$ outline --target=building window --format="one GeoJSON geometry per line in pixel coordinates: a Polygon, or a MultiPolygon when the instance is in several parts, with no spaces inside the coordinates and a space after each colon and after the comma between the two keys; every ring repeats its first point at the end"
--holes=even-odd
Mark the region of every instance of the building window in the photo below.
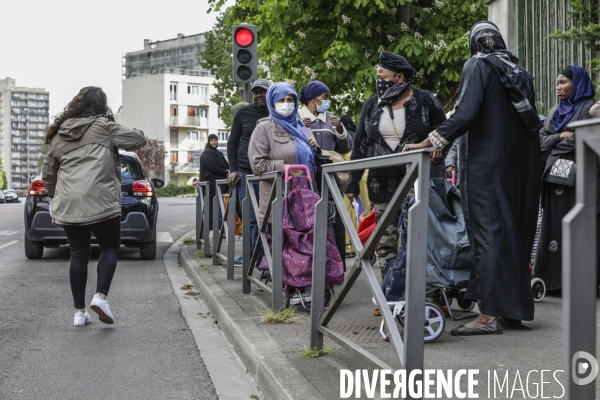
{"type": "Polygon", "coordinates": [[[178,147],[178,131],[176,130],[171,130],[170,133],[170,145],[171,149],[177,149],[178,147]]]}
{"type": "Polygon", "coordinates": [[[199,86],[197,85],[188,85],[188,94],[198,95],[199,93],[199,86]]]}
{"type": "Polygon", "coordinates": [[[173,101],[177,101],[177,83],[171,82],[170,87],[170,100],[173,101]]]}
{"type": "Polygon", "coordinates": [[[188,131],[187,134],[187,139],[194,140],[196,140],[196,142],[199,138],[199,132],[197,131],[188,131]]]}
{"type": "Polygon", "coordinates": [[[193,117],[198,117],[207,118],[208,116],[208,109],[204,107],[188,107],[188,116],[193,117]]]}
{"type": "Polygon", "coordinates": [[[171,106],[170,109],[170,116],[176,116],[178,115],[178,111],[177,106],[171,106]]]}
{"type": "Polygon", "coordinates": [[[200,91],[201,101],[204,103],[208,103],[208,86],[204,85],[202,86],[200,86],[200,91]]]}
{"type": "Polygon", "coordinates": [[[176,151],[170,153],[170,163],[177,163],[178,161],[178,152],[176,151]]]}
{"type": "Polygon", "coordinates": [[[217,110],[217,116],[220,120],[221,117],[222,109],[220,106],[217,110]]]}
{"type": "Polygon", "coordinates": [[[219,141],[226,141],[228,140],[228,136],[229,132],[227,131],[218,131],[218,137],[219,141]]]}

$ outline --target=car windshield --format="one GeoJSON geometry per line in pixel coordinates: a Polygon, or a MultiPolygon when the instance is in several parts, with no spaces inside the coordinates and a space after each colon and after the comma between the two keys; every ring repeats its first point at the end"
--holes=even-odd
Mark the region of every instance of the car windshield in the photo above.
{"type": "Polygon", "coordinates": [[[129,159],[121,158],[121,180],[123,184],[131,183],[135,181],[144,179],[143,175],[137,162],[133,159],[129,159]]]}
{"type": "Polygon", "coordinates": [[[14,190],[4,190],[4,193],[7,194],[16,194],[16,191],[14,190]]]}

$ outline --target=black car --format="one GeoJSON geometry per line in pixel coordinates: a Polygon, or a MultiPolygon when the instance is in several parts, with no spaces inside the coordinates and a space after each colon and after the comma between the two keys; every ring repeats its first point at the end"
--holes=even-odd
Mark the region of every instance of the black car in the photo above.
{"type": "MultiPolygon", "coordinates": [[[[164,181],[157,179],[149,179],[137,155],[131,152],[119,151],[121,162],[121,189],[122,193],[121,238],[121,244],[127,247],[140,247],[140,257],[145,260],[156,259],[156,232],[158,212],[159,207],[155,188],[163,187],[164,181]]],[[[25,205],[25,236],[24,240],[26,257],[30,259],[38,259],[42,257],[44,247],[57,247],[68,243],[64,229],[54,225],[49,212],[50,198],[47,193],[40,175],[31,182],[25,205]]],[[[98,244],[95,237],[92,233],[92,244],[98,244]]]]}
{"type": "Polygon", "coordinates": [[[3,191],[3,192],[5,203],[18,203],[21,201],[18,199],[18,195],[17,192],[13,189],[8,189],[3,191]]]}

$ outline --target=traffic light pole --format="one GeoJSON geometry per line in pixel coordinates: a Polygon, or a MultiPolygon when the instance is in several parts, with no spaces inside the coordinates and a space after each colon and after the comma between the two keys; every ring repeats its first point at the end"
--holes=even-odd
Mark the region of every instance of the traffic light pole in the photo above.
{"type": "Polygon", "coordinates": [[[245,83],[244,86],[244,101],[249,104],[253,102],[253,101],[250,89],[250,83],[245,83]]]}

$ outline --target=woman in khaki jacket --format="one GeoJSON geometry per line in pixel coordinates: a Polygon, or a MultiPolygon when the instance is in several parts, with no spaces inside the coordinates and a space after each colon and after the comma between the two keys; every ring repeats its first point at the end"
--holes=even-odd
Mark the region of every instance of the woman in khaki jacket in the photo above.
{"type": "MultiPolygon", "coordinates": [[[[310,132],[304,125],[298,116],[298,101],[296,92],[292,86],[286,83],[279,82],[272,85],[267,92],[267,106],[269,110],[269,117],[258,121],[249,142],[249,157],[252,169],[255,174],[259,174],[276,171],[284,171],[289,164],[297,164],[306,165],[313,174],[316,170],[313,152],[308,142],[310,132]]],[[[262,180],[260,184],[259,197],[259,223],[263,220],[272,188],[272,181],[262,180]]],[[[301,175],[302,171],[290,171],[290,175],[301,175]]]]}
{"type": "Polygon", "coordinates": [[[116,267],[120,248],[121,182],[121,166],[118,149],[135,150],[145,146],[146,140],[142,131],[125,127],[115,123],[104,92],[98,87],[84,87],[46,131],[45,142],[50,148],[43,167],[42,176],[48,195],[52,198],[51,213],[55,225],[64,227],[71,251],[69,275],[75,308],[74,326],[84,326],[92,321],[85,307],[85,292],[92,231],[97,238],[101,251],[97,266],[97,290],[90,307],[98,314],[101,321],[110,324],[115,321],[106,299],[116,267]]]}

